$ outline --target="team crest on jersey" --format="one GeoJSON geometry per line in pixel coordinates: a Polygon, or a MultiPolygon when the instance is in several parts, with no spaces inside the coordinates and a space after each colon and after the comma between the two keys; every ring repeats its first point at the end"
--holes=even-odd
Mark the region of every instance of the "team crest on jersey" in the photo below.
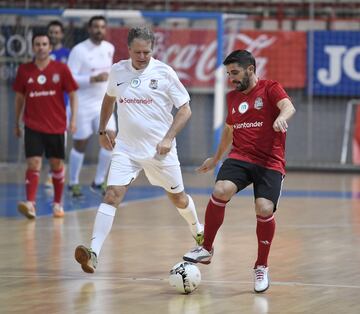
{"type": "Polygon", "coordinates": [[[133,78],[135,79],[132,79],[130,85],[132,86],[130,87],[136,88],[140,86],[141,82],[141,80],[137,78],[133,78]]]}
{"type": "Polygon", "coordinates": [[[258,110],[262,109],[263,107],[263,102],[261,97],[257,97],[254,104],[254,108],[258,110]]]}
{"type": "Polygon", "coordinates": [[[37,82],[41,85],[45,84],[46,83],[46,79],[45,75],[42,75],[42,74],[37,77],[37,82]]]}
{"type": "Polygon", "coordinates": [[[249,108],[249,104],[247,102],[243,102],[239,105],[238,110],[241,114],[245,113],[248,109],[249,108]]]}
{"type": "Polygon", "coordinates": [[[149,85],[150,88],[155,90],[156,89],[158,88],[158,80],[154,79],[151,79],[149,85]]]}
{"type": "Polygon", "coordinates": [[[60,80],[60,75],[57,73],[53,74],[53,75],[52,79],[53,83],[58,83],[60,80]]]}

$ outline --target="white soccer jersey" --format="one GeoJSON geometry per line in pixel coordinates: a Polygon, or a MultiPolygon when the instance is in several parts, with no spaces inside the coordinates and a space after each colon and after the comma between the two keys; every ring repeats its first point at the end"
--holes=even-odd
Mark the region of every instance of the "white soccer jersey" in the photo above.
{"type": "Polygon", "coordinates": [[[106,91],[108,82],[102,82],[90,83],[90,77],[105,72],[109,73],[113,62],[114,46],[110,43],[106,41],[102,41],[100,45],[96,45],[89,39],[88,39],[76,45],[71,51],[68,60],[68,65],[72,73],[80,88],[77,92],[79,104],[79,111],[88,112],[98,112],[100,113],[102,101],[106,91]]]}
{"type": "Polygon", "coordinates": [[[171,67],[158,60],[151,58],[148,66],[143,70],[137,70],[133,68],[130,59],[121,61],[113,65],[111,69],[107,93],[110,96],[117,98],[118,108],[118,131],[114,153],[122,151],[135,159],[162,158],[166,159],[163,163],[172,163],[177,162],[176,142],[174,140],[171,151],[165,156],[156,156],[156,146],[162,140],[172,124],[173,118],[171,112],[174,105],[177,109],[189,101],[190,98],[188,93],[175,72],[171,67]]]}

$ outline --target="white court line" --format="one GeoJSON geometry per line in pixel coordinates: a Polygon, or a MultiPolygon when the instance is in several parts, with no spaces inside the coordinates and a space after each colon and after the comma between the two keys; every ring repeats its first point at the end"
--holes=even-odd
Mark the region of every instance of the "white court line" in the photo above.
{"type": "MultiPolygon", "coordinates": [[[[137,277],[133,277],[93,276],[91,278],[77,275],[56,275],[38,274],[30,275],[26,274],[22,275],[0,274],[0,278],[40,278],[52,280],[55,279],[60,279],[83,280],[85,279],[93,281],[100,281],[104,280],[111,281],[134,281],[153,282],[168,281],[168,278],[155,278],[137,277]]],[[[360,289],[360,285],[329,284],[315,283],[310,283],[286,281],[271,281],[271,285],[276,286],[297,286],[304,287],[327,288],[335,288],[356,289],[360,289]]],[[[254,283],[249,281],[217,280],[203,280],[200,282],[212,285],[224,284],[229,285],[247,285],[254,283]]]]}

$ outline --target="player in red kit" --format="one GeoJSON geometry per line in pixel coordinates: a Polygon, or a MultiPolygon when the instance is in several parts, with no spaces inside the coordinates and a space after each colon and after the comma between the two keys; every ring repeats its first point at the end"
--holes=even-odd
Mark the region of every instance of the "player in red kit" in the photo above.
{"type": "Polygon", "coordinates": [[[267,262],[271,244],[275,231],[275,220],[274,216],[280,195],[285,172],[285,145],[286,133],[288,126],[287,122],[296,111],[289,97],[280,84],[274,81],[259,79],[256,74],[256,65],[255,60],[251,53],[245,50],[235,50],[224,61],[230,81],[234,84],[235,89],[227,94],[227,117],[220,143],[214,156],[205,160],[198,170],[202,174],[214,168],[228,148],[232,145],[228,158],[223,162],[216,179],[216,183],[206,209],[205,218],[204,243],[185,254],[183,259],[195,263],[209,264],[214,253],[213,244],[216,234],[223,222],[226,205],[234,195],[252,183],[255,201],[255,208],[257,223],[256,232],[258,240],[258,255],[254,267],[254,292],[263,292],[269,288],[268,267],[267,262]]]}
{"type": "Polygon", "coordinates": [[[61,203],[64,184],[64,165],[63,161],[65,156],[64,139],[64,134],[66,130],[66,112],[64,100],[64,92],[68,93],[70,102],[71,114],[69,128],[71,133],[76,131],[75,123],[76,119],[77,105],[76,90],[79,88],[66,64],[51,60],[50,55],[51,50],[50,39],[46,33],[36,33],[32,39],[32,44],[34,55],[34,61],[20,65],[17,74],[13,87],[15,93],[15,118],[15,136],[21,137],[20,121],[23,111],[25,151],[27,164],[26,177],[26,201],[18,202],[18,211],[30,219],[36,218],[35,202],[43,153],[49,160],[54,188],[54,194],[53,213],[54,217],[64,217],[64,212],[61,203]]]}

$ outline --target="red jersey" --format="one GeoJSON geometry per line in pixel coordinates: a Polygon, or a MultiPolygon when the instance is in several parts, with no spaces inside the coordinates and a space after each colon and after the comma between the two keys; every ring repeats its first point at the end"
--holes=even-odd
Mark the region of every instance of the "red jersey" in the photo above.
{"type": "Polygon", "coordinates": [[[25,106],[23,119],[25,126],[33,130],[44,133],[53,134],[63,134],[66,129],[66,109],[64,101],[64,92],[70,93],[78,89],[78,85],[73,78],[67,65],[56,61],[50,61],[46,68],[41,71],[34,62],[27,63],[19,66],[14,84],[13,85],[13,90],[22,94],[25,96],[25,106]]]}
{"type": "Polygon", "coordinates": [[[281,100],[289,97],[279,83],[271,80],[259,80],[254,88],[247,94],[234,90],[227,94],[227,103],[228,111],[226,123],[233,126],[233,146],[229,154],[229,158],[237,159],[243,161],[253,163],[269,169],[273,169],[285,174],[285,147],[286,133],[279,132],[275,132],[273,128],[273,124],[280,112],[276,104],[281,100]]]}

